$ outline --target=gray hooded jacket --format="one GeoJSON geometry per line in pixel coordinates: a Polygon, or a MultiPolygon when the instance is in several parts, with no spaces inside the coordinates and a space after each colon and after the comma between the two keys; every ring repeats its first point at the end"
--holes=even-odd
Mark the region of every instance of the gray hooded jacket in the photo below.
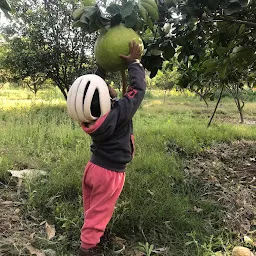
{"type": "Polygon", "coordinates": [[[110,170],[118,172],[124,172],[127,164],[132,160],[134,152],[134,142],[132,118],[143,100],[146,88],[145,73],[143,66],[138,62],[133,62],[128,66],[128,70],[131,84],[128,88],[127,93],[119,100],[115,102],[111,110],[105,115],[101,117],[92,125],[88,127],[82,123],[82,127],[85,132],[91,136],[92,140],[91,150],[92,154],[90,161],[97,165],[110,170]]]}

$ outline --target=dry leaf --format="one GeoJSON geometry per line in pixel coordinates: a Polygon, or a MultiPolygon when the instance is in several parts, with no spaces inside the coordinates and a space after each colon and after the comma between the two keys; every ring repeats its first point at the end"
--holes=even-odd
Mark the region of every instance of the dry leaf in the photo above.
{"type": "Polygon", "coordinates": [[[195,206],[194,206],[193,210],[197,213],[199,213],[203,211],[203,209],[199,208],[195,206]]]}
{"type": "Polygon", "coordinates": [[[168,248],[164,247],[162,248],[157,248],[152,251],[153,252],[156,254],[161,254],[165,252],[167,252],[168,248]]]}
{"type": "Polygon", "coordinates": [[[42,256],[46,256],[45,253],[44,253],[30,245],[26,245],[26,247],[29,251],[31,255],[42,256]]]}
{"type": "Polygon", "coordinates": [[[49,225],[46,221],[45,226],[48,238],[48,240],[51,240],[55,235],[56,231],[54,226],[50,225],[49,225]]]}
{"type": "Polygon", "coordinates": [[[45,221],[43,221],[38,225],[41,226],[47,222],[45,221]]]}
{"type": "Polygon", "coordinates": [[[29,234],[31,235],[29,236],[31,240],[33,240],[35,236],[35,232],[31,233],[33,234],[29,234]]]}
{"type": "Polygon", "coordinates": [[[254,243],[254,241],[249,237],[245,235],[244,236],[244,241],[245,243],[253,245],[254,243]]]}
{"type": "Polygon", "coordinates": [[[0,203],[3,205],[8,206],[12,206],[13,205],[13,201],[4,201],[0,203]]]}

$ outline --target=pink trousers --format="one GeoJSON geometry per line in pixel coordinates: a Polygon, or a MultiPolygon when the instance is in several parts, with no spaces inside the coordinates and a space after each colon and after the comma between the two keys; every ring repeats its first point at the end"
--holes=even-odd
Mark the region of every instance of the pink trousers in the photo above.
{"type": "Polygon", "coordinates": [[[103,235],[107,225],[109,222],[113,214],[115,205],[118,199],[123,188],[124,183],[125,179],[125,172],[116,172],[109,170],[103,168],[92,163],[93,162],[88,162],[85,168],[83,180],[82,185],[83,201],[84,213],[84,223],[82,228],[80,237],[81,241],[81,248],[88,249],[96,246],[100,241],[101,236],[103,235]]]}

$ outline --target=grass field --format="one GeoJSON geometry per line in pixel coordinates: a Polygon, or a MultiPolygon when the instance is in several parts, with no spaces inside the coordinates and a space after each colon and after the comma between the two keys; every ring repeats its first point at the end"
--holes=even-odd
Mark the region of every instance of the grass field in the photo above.
{"type": "MultiPolygon", "coordinates": [[[[190,94],[180,94],[176,92],[169,92],[164,101],[163,91],[149,91],[134,118],[134,123],[136,154],[132,163],[127,166],[127,173],[126,184],[116,208],[115,213],[108,228],[119,236],[127,239],[131,246],[136,246],[140,241],[144,246],[147,242],[157,247],[169,247],[168,255],[194,256],[211,255],[218,251],[229,250],[236,242],[237,237],[226,227],[221,225],[222,211],[222,205],[217,201],[205,198],[201,200],[200,195],[204,193],[204,182],[185,177],[184,170],[186,159],[190,159],[216,144],[238,140],[256,140],[256,101],[246,102],[244,108],[245,124],[239,124],[239,116],[234,103],[230,98],[223,99],[211,127],[207,129],[207,124],[213,110],[215,102],[210,102],[209,109],[197,98],[190,94]],[[199,211],[194,209],[204,209],[199,211]]],[[[0,181],[7,185],[10,180],[7,170],[38,169],[46,171],[48,176],[32,182],[26,182],[21,196],[25,199],[24,214],[36,214],[56,226],[57,232],[54,243],[46,244],[40,240],[37,245],[42,248],[46,246],[54,248],[58,255],[69,255],[79,240],[79,233],[82,223],[81,180],[84,167],[90,156],[90,139],[77,124],[72,122],[66,113],[66,105],[57,89],[40,91],[37,97],[25,89],[4,88],[0,89],[0,118],[1,122],[0,135],[0,181]]]]}

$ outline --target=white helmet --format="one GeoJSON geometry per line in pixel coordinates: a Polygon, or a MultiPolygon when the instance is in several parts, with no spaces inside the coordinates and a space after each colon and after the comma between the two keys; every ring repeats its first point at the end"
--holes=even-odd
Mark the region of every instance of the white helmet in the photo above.
{"type": "Polygon", "coordinates": [[[67,97],[67,107],[69,116],[73,119],[77,121],[88,123],[95,121],[98,117],[92,116],[91,110],[91,106],[93,97],[96,90],[98,90],[100,110],[101,114],[99,115],[102,116],[109,112],[111,108],[111,102],[108,87],[104,80],[100,77],[94,74],[87,74],[89,75],[84,75],[77,78],[72,85],[69,90],[67,97]]]}

